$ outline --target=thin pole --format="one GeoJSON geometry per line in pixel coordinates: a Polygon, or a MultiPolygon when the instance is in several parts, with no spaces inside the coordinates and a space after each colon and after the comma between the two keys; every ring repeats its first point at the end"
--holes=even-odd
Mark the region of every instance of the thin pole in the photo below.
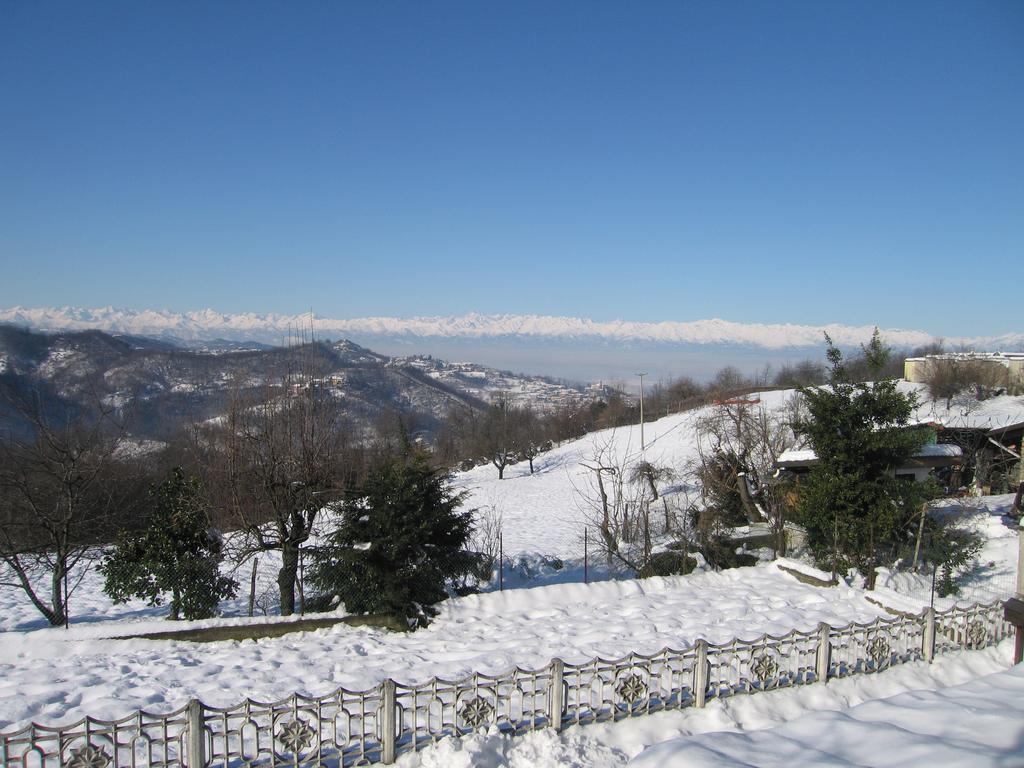
{"type": "Polygon", "coordinates": [[[248,616],[251,617],[254,615],[256,583],[257,577],[257,568],[259,557],[254,557],[252,567],[250,578],[250,589],[248,605],[248,616]]]}
{"type": "Polygon", "coordinates": [[[503,591],[503,535],[499,532],[499,591],[503,591]]]}
{"type": "Polygon", "coordinates": [[[933,571],[931,583],[930,608],[934,609],[935,587],[936,577],[938,566],[937,562],[933,567],[933,571]]]}
{"type": "Polygon", "coordinates": [[[588,582],[588,543],[589,533],[588,528],[585,527],[584,532],[584,581],[586,585],[588,582]]]}
{"type": "Polygon", "coordinates": [[[304,566],[303,551],[300,547],[299,552],[299,580],[298,584],[300,601],[300,616],[304,615],[305,602],[304,593],[304,566]]]}
{"type": "Polygon", "coordinates": [[[641,451],[645,450],[644,431],[644,400],[643,377],[648,374],[645,371],[637,374],[640,378],[640,431],[641,451]]]}

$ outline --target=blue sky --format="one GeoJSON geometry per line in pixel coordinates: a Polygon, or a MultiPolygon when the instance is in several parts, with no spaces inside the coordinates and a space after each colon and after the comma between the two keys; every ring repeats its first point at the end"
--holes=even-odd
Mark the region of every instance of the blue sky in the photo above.
{"type": "Polygon", "coordinates": [[[407,3],[3,3],[0,16],[0,306],[80,305],[316,313],[336,317],[496,312],[577,315],[600,319],[834,322],[922,328],[944,336],[1020,330],[1024,237],[1024,2],[407,3]]]}

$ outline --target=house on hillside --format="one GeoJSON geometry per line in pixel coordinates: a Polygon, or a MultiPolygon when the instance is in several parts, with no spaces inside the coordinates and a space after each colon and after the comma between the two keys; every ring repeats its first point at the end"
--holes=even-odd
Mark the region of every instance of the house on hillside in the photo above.
{"type": "Polygon", "coordinates": [[[995,426],[960,417],[945,423],[936,422],[931,424],[936,432],[938,444],[960,447],[963,458],[961,470],[960,484],[977,487],[982,493],[1008,493],[1016,489],[1021,469],[1021,452],[1024,447],[1024,420],[995,426]]]}
{"type": "MultiPolygon", "coordinates": [[[[923,446],[915,455],[906,461],[904,465],[892,469],[896,478],[920,482],[934,474],[947,486],[953,488],[959,487],[958,477],[964,454],[958,445],[929,443],[923,446]]],[[[776,466],[780,472],[787,472],[796,477],[806,474],[818,463],[818,458],[812,449],[789,449],[778,456],[776,466]]]]}
{"type": "Polygon", "coordinates": [[[936,367],[945,364],[967,366],[973,370],[975,378],[983,378],[993,389],[1012,394],[1024,392],[1024,352],[951,352],[904,359],[904,377],[907,381],[915,383],[927,383],[936,367]]]}

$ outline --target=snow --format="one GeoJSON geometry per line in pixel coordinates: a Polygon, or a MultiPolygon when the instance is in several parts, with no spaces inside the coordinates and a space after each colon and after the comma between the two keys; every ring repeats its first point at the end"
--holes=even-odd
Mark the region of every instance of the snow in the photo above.
{"type": "MultiPolygon", "coordinates": [[[[782,765],[780,757],[801,732],[817,746],[829,737],[850,736],[851,748],[844,761],[813,762],[813,750],[789,755],[785,765],[884,765],[894,741],[874,740],[872,726],[891,735],[892,727],[883,724],[892,721],[908,733],[926,732],[922,747],[934,746],[926,762],[946,767],[945,759],[955,754],[944,749],[948,741],[957,746],[968,731],[976,730],[980,739],[992,736],[979,752],[987,757],[995,752],[1003,762],[979,762],[983,765],[1021,766],[1019,737],[1024,667],[1007,672],[1011,644],[1007,641],[997,648],[939,656],[932,665],[917,661],[875,675],[854,677],[790,689],[712,701],[704,708],[665,712],[618,722],[572,727],[559,734],[547,729],[514,738],[492,732],[445,740],[421,752],[400,757],[397,764],[403,768],[618,768],[625,765],[649,766],[728,765],[727,757],[708,754],[717,745],[735,745],[742,765],[782,765]],[[684,762],[693,749],[703,762],[684,762]],[[828,729],[842,727],[844,733],[833,736],[828,729]],[[858,722],[869,724],[852,737],[858,722]],[[956,707],[959,699],[968,699],[969,707],[956,707]],[[947,715],[957,718],[947,729],[947,715]]],[[[922,765],[926,760],[907,760],[899,765],[922,765]]]]}
{"type": "Polygon", "coordinates": [[[805,448],[800,449],[793,449],[787,450],[778,455],[776,460],[780,463],[795,462],[804,462],[817,460],[817,456],[813,449],[805,448]]]}
{"type": "Polygon", "coordinates": [[[689,768],[712,764],[720,768],[787,768],[794,764],[822,766],[872,766],[879,768],[925,764],[940,765],[945,768],[1024,765],[1020,724],[1024,714],[1024,665],[952,688],[904,693],[887,699],[864,703],[842,711],[816,712],[775,728],[751,732],[716,733],[676,739],[649,748],[629,764],[637,768],[689,768]]]}
{"type": "MultiPolygon", "coordinates": [[[[635,462],[641,458],[639,425],[593,432],[578,440],[567,442],[539,455],[534,461],[535,473],[531,475],[526,461],[505,468],[505,480],[499,480],[496,469],[488,463],[453,476],[455,487],[468,492],[466,507],[489,509],[501,514],[504,528],[504,547],[506,555],[539,552],[564,559],[582,559],[584,526],[591,525],[590,536],[596,535],[593,526],[594,511],[586,506],[585,497],[593,494],[593,457],[601,450],[612,463],[635,462]]],[[[669,467],[679,473],[697,457],[696,424],[712,412],[714,405],[666,417],[644,425],[645,450],[642,457],[657,467],[669,467]]],[[[688,490],[677,477],[657,484],[667,503],[684,503],[688,490]]],[[[795,393],[792,389],[760,393],[761,406],[772,411],[783,410],[795,393]]]]}
{"type": "MultiPolygon", "coordinates": [[[[974,532],[981,537],[983,544],[974,564],[960,577],[961,591],[959,597],[935,598],[934,602],[936,609],[945,609],[957,603],[989,602],[1011,596],[1016,590],[1016,573],[1020,534],[1016,522],[1008,517],[1014,498],[1013,494],[983,497],[939,500],[930,513],[939,517],[954,517],[958,528],[974,532]]],[[[905,605],[915,612],[931,603],[932,572],[914,573],[884,568],[880,570],[876,591],[883,599],[890,591],[900,596],[891,606],[905,605]]]]}
{"type": "MultiPolygon", "coordinates": [[[[507,585],[534,586],[447,600],[432,625],[409,635],[344,625],[255,641],[198,643],[148,640],[128,636],[169,629],[246,623],[243,597],[223,605],[229,617],[169,625],[162,610],[135,601],[115,607],[102,595],[99,575],[86,572],[70,601],[75,624],[68,630],[45,627],[19,591],[0,587],[0,730],[35,721],[52,725],[84,717],[114,718],[138,709],[169,711],[195,696],[214,706],[232,706],[246,697],[273,701],[293,692],[322,696],[339,686],[364,690],[389,677],[406,683],[544,666],[555,656],[573,662],[684,647],[701,638],[716,642],[813,629],[820,623],[866,622],[893,610],[917,612],[931,600],[931,575],[884,570],[874,595],[844,582],[828,589],[802,584],[779,565],[826,580],[830,576],[798,560],[678,577],[582,583],[582,534],[589,514],[579,498],[593,472],[585,465],[598,449],[617,460],[641,457],[638,426],[595,433],[540,455],[533,476],[524,462],[508,468],[502,482],[489,464],[455,476],[455,485],[468,493],[468,507],[489,507],[503,516],[507,585]]],[[[1014,765],[1013,743],[991,731],[1019,732],[1022,673],[1012,672],[977,681],[964,693],[947,688],[1007,669],[1011,643],[994,648],[939,656],[934,664],[912,663],[878,674],[711,702],[706,709],[662,713],[625,722],[534,733],[513,739],[494,732],[447,740],[398,762],[404,766],[565,766],[684,765],[713,756],[719,765],[802,763],[812,754],[823,764],[882,765],[902,754],[905,764],[920,763],[921,737],[934,747],[936,765],[954,764],[973,749],[980,763],[1014,765]],[[989,747],[971,747],[974,731],[989,747]],[[931,721],[947,725],[940,734],[928,728],[931,721]],[[828,731],[825,753],[813,753],[828,731]],[[878,700],[903,695],[897,706],[878,700]],[[878,743],[858,730],[871,727],[878,743]]],[[[986,543],[975,566],[966,576],[965,599],[987,601],[1004,595],[1014,579],[1018,538],[1006,516],[1013,496],[943,501],[933,511],[981,534],[986,543]]],[[[696,410],[645,424],[646,460],[679,469],[695,457],[694,424],[708,411],[696,410]]],[[[272,589],[278,558],[265,552],[259,560],[258,592],[272,589]]],[[[665,480],[659,489],[671,503],[683,501],[689,491],[678,478],[665,480]]],[[[784,409],[792,390],[760,394],[768,409],[784,409]]],[[[589,575],[608,579],[607,566],[591,558],[589,575]]],[[[246,583],[250,567],[244,563],[233,575],[246,583]]],[[[936,600],[937,609],[956,602],[936,600]]]]}
{"type": "MultiPolygon", "coordinates": [[[[822,621],[835,625],[872,620],[885,612],[866,600],[862,591],[844,586],[824,590],[801,584],[772,565],[687,576],[582,584],[566,584],[483,594],[445,601],[431,626],[408,634],[339,625],[327,629],[256,641],[197,643],[126,638],[122,636],[168,629],[168,622],[151,618],[138,604],[107,609],[112,621],[100,620],[59,628],[0,633],[0,728],[12,723],[69,721],[85,715],[110,719],[141,707],[151,710],[178,707],[194,696],[213,706],[231,706],[247,696],[268,701],[295,691],[321,696],[339,686],[364,690],[389,677],[411,684],[436,676],[454,679],[476,671],[495,675],[513,667],[540,668],[556,656],[576,663],[598,656],[611,659],[635,651],[651,654],[666,646],[683,647],[702,637],[712,642],[813,629],[822,621]]],[[[13,590],[0,591],[0,615],[19,597],[13,590]]],[[[213,626],[225,620],[176,623],[180,627],[213,626]]]]}
{"type": "Polygon", "coordinates": [[[900,381],[900,391],[917,393],[919,400],[919,406],[914,413],[914,420],[919,423],[935,423],[950,428],[972,428],[995,429],[1024,422],[1024,396],[1003,395],[979,401],[970,395],[961,395],[952,399],[948,408],[945,399],[932,400],[928,397],[926,385],[900,381]]]}
{"type": "MultiPolygon", "coordinates": [[[[114,332],[202,340],[225,339],[260,340],[281,343],[293,329],[311,328],[320,336],[369,335],[415,338],[480,339],[514,337],[540,339],[599,339],[620,342],[647,342],[681,344],[741,344],[773,349],[821,346],[826,331],[839,346],[855,346],[870,339],[874,326],[814,325],[738,323],[717,318],[685,322],[637,322],[618,320],[603,322],[582,318],[534,315],[486,314],[472,313],[460,316],[399,318],[379,317],[347,319],[311,318],[309,314],[225,314],[210,309],[186,312],[105,308],[14,308],[0,309],[0,322],[14,323],[44,330],[96,328],[114,332]]],[[[1010,333],[999,336],[949,339],[950,343],[963,344],[978,348],[1015,347],[1024,342],[1024,334],[1010,333]]],[[[887,329],[882,332],[888,344],[904,347],[920,346],[935,340],[930,334],[919,330],[887,329]]]]}
{"type": "MultiPolygon", "coordinates": [[[[962,455],[962,451],[959,446],[948,444],[925,444],[915,453],[915,457],[958,457],[962,455]]],[[[778,463],[817,461],[817,456],[812,449],[802,448],[804,449],[790,449],[779,454],[777,458],[778,463]]]]}

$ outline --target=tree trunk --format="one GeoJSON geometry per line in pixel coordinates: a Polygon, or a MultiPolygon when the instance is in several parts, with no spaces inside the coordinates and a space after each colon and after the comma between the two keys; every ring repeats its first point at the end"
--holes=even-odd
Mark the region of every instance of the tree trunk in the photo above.
{"type": "Polygon", "coordinates": [[[172,589],[172,597],[169,616],[170,620],[177,621],[180,617],[180,595],[178,589],[172,589]]]}
{"type": "Polygon", "coordinates": [[[295,610],[295,589],[299,560],[299,551],[296,545],[286,541],[282,546],[282,565],[279,571],[277,579],[280,597],[280,611],[282,616],[291,616],[295,610]]]}
{"type": "Polygon", "coordinates": [[[64,579],[67,561],[62,559],[57,562],[51,575],[51,601],[52,609],[46,610],[37,603],[41,611],[52,626],[59,626],[66,623],[66,596],[64,592],[64,579]]]}
{"type": "Polygon", "coordinates": [[[833,547],[832,550],[832,569],[831,578],[834,583],[838,583],[838,514],[834,513],[833,547]]]}
{"type": "Polygon", "coordinates": [[[876,585],[877,575],[876,570],[878,566],[876,561],[872,559],[868,564],[868,572],[866,578],[866,589],[869,591],[873,591],[876,585]]]}
{"type": "Polygon", "coordinates": [[[652,494],[653,500],[658,500],[659,496],[653,475],[653,473],[648,469],[644,474],[648,483],[650,490],[652,494]]]}
{"type": "Polygon", "coordinates": [[[248,606],[248,616],[251,617],[254,615],[255,599],[257,573],[258,557],[253,559],[250,581],[250,588],[248,606]]]}

